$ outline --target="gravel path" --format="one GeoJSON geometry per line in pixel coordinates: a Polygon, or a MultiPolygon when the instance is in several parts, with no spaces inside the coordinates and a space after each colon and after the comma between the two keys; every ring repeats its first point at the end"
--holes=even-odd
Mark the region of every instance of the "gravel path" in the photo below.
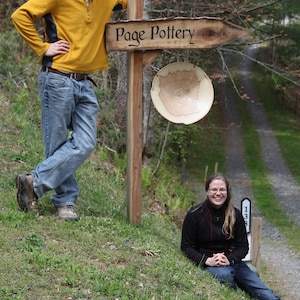
{"type": "MultiPolygon", "coordinates": [[[[281,155],[279,146],[266,117],[263,106],[254,92],[251,81],[251,61],[246,59],[241,61],[240,66],[241,79],[245,92],[252,99],[248,103],[248,108],[251,113],[253,121],[259,134],[263,157],[264,162],[269,170],[269,176],[276,199],[282,203],[287,215],[295,221],[298,226],[300,226],[300,189],[295,182],[288,169],[281,155]]],[[[277,229],[273,227],[263,219],[261,255],[261,259],[268,269],[267,276],[264,280],[270,286],[280,295],[282,300],[300,300],[300,256],[295,254],[287,245],[277,229]]],[[[224,85],[223,94],[225,98],[225,117],[228,128],[227,132],[226,153],[226,173],[230,179],[232,187],[235,206],[240,207],[240,202],[243,198],[247,197],[252,200],[252,216],[261,216],[257,210],[251,188],[251,183],[245,162],[243,141],[241,137],[240,127],[241,121],[235,108],[235,101],[233,95],[234,91],[231,85],[224,85]]],[[[248,55],[255,55],[256,49],[249,49],[248,55]]]]}

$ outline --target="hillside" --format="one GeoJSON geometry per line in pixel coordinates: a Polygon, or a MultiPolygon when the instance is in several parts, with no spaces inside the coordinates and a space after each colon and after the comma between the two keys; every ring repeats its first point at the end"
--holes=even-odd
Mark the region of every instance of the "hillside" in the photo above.
{"type": "MultiPolygon", "coordinates": [[[[193,127],[174,126],[169,140],[168,151],[165,155],[158,173],[155,177],[151,176],[151,168],[143,169],[143,206],[142,223],[137,226],[128,223],[126,212],[126,155],[106,146],[105,140],[117,139],[114,126],[109,127],[114,109],[111,103],[111,91],[95,89],[103,110],[99,118],[98,144],[92,155],[76,173],[81,190],[77,206],[81,221],[74,223],[63,222],[57,219],[48,193],[40,200],[39,214],[27,214],[19,211],[16,200],[15,175],[32,170],[43,158],[43,150],[40,120],[40,104],[37,94],[37,76],[39,69],[36,59],[14,30],[0,33],[0,183],[1,201],[0,224],[0,251],[1,255],[0,298],[5,300],[16,299],[173,299],[235,300],[248,299],[243,293],[229,290],[212,279],[204,272],[192,265],[182,254],[179,248],[181,235],[180,222],[176,217],[178,211],[184,214],[186,208],[199,199],[206,167],[211,173],[214,166],[218,166],[220,171],[226,170],[239,184],[236,156],[225,153],[226,135],[231,126],[243,129],[249,125],[250,130],[260,132],[243,114],[241,122],[226,122],[224,114],[224,93],[217,93],[213,108],[206,118],[193,127]],[[229,155],[234,163],[228,168],[229,155]]],[[[282,249],[299,252],[299,230],[280,207],[280,202],[271,191],[272,187],[261,156],[261,144],[254,135],[249,138],[251,146],[245,145],[247,159],[256,161],[248,169],[250,174],[246,181],[259,209],[257,213],[265,217],[271,229],[286,247],[276,249],[272,254],[282,249]]],[[[277,119],[277,126],[274,131],[280,138],[280,146],[295,178],[300,178],[298,161],[294,157],[299,149],[298,137],[299,119],[280,107],[273,115],[282,115],[283,119],[277,119]],[[282,128],[284,122],[287,128],[282,128]]],[[[276,273],[282,261],[271,266],[263,265],[262,274],[270,286],[280,292],[278,280],[271,272],[276,273]]],[[[287,279],[291,277],[282,278],[283,296],[288,293],[287,279]]],[[[159,131],[164,132],[166,125],[162,119],[159,131]]],[[[273,102],[267,107],[279,107],[278,102],[273,102]]],[[[270,249],[269,244],[264,244],[262,249],[270,249]]],[[[267,89],[268,97],[274,96],[267,89]]],[[[218,77],[213,84],[219,84],[218,77]]],[[[243,195],[246,190],[238,190],[243,195]]],[[[247,111],[244,106],[241,110],[247,111]]]]}
{"type": "Polygon", "coordinates": [[[78,204],[80,222],[70,223],[58,220],[49,201],[49,195],[44,196],[40,202],[40,211],[38,215],[20,212],[15,197],[16,191],[14,185],[15,175],[31,168],[42,158],[42,147],[38,117],[39,113],[37,97],[28,97],[25,87],[17,97],[5,93],[2,88],[0,105],[1,117],[0,156],[1,160],[0,175],[1,208],[0,219],[1,230],[0,245],[1,256],[0,299],[8,299],[120,299],[200,299],[243,299],[242,294],[229,291],[187,261],[179,250],[180,230],[172,221],[170,216],[150,212],[147,208],[147,199],[145,199],[141,226],[130,225],[126,218],[125,182],[123,173],[116,167],[102,159],[99,147],[76,174],[81,187],[81,194],[78,204]]]}
{"type": "MultiPolygon", "coordinates": [[[[45,195],[40,201],[38,214],[26,213],[19,211],[16,200],[15,178],[16,174],[30,171],[43,157],[43,149],[40,124],[40,105],[36,89],[36,76],[39,68],[30,56],[23,60],[17,55],[20,49],[10,48],[16,35],[11,34],[11,41],[2,36],[1,44],[5,52],[1,52],[0,117],[0,186],[1,202],[0,225],[0,251],[1,255],[0,298],[4,300],[15,299],[29,300],[56,299],[173,299],[217,299],[248,299],[242,293],[232,291],[212,280],[208,275],[191,264],[181,253],[179,247],[181,231],[173,221],[172,215],[152,212],[147,208],[153,199],[145,193],[143,200],[142,224],[138,226],[129,224],[126,215],[126,184],[124,171],[125,159],[120,157],[113,163],[108,159],[103,145],[98,145],[93,154],[76,173],[81,189],[81,193],[77,207],[80,217],[80,222],[71,223],[60,221],[56,216],[50,201],[50,194],[45,195]]],[[[165,175],[160,178],[156,184],[156,199],[165,201],[170,198],[175,203],[181,202],[184,197],[191,204],[191,193],[180,185],[179,175],[169,167],[165,175]],[[160,188],[165,193],[165,197],[161,196],[160,188]]]]}

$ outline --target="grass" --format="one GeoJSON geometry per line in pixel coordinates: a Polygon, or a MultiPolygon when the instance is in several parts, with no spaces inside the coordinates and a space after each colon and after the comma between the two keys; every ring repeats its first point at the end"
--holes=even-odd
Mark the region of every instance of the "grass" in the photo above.
{"type": "Polygon", "coordinates": [[[152,213],[148,208],[154,198],[162,202],[167,201],[171,207],[178,207],[185,201],[192,201],[190,192],[179,183],[178,173],[173,172],[173,168],[162,168],[158,178],[144,177],[142,224],[134,226],[128,222],[126,214],[126,184],[124,170],[124,158],[118,158],[117,164],[120,168],[106,159],[105,150],[100,145],[76,173],[81,192],[77,207],[80,217],[80,222],[65,222],[58,219],[50,201],[51,192],[41,197],[39,214],[25,213],[19,211],[16,200],[15,178],[16,174],[30,171],[43,157],[43,149],[40,124],[40,107],[36,91],[36,83],[29,71],[38,69],[34,62],[28,61],[24,71],[12,70],[11,76],[0,84],[0,128],[2,132],[0,136],[0,194],[1,199],[0,222],[0,271],[0,298],[4,300],[19,299],[25,300],[64,299],[187,299],[232,300],[249,299],[243,293],[230,290],[213,279],[205,272],[194,266],[180,251],[181,230],[174,222],[171,214],[152,213]]]}
{"type": "MultiPolygon", "coordinates": [[[[143,226],[133,226],[117,218],[82,217],[79,223],[62,223],[53,218],[50,228],[48,219],[23,216],[21,225],[11,230],[9,243],[6,247],[7,253],[1,261],[1,270],[13,270],[14,277],[2,272],[2,276],[7,275],[1,281],[1,299],[77,299],[199,299],[198,293],[204,296],[200,299],[227,299],[233,295],[233,299],[241,299],[241,294],[233,294],[209,279],[207,275],[193,269],[178,252],[177,241],[173,239],[174,229],[172,225],[158,222],[156,216],[145,216],[143,226]],[[35,232],[28,231],[26,224],[34,228],[35,232]],[[162,231],[161,224],[165,225],[162,231]],[[13,254],[14,260],[10,259],[13,254]]],[[[14,212],[16,223],[20,222],[20,216],[14,212]]]]}
{"type": "Polygon", "coordinates": [[[63,222],[56,218],[46,195],[43,199],[40,215],[18,212],[15,201],[15,192],[11,187],[1,188],[1,194],[7,195],[2,201],[2,208],[0,216],[1,233],[0,238],[1,259],[0,298],[5,299],[194,299],[203,299],[241,299],[242,294],[233,292],[220,285],[190,263],[179,250],[180,230],[167,216],[144,211],[141,226],[132,225],[126,220],[124,202],[124,182],[111,181],[115,172],[110,170],[93,172],[97,159],[93,156],[78,172],[84,194],[78,203],[78,207],[81,217],[79,222],[63,222]],[[101,182],[105,184],[102,189],[95,189],[98,184],[90,186],[96,174],[101,176],[101,182]]]}

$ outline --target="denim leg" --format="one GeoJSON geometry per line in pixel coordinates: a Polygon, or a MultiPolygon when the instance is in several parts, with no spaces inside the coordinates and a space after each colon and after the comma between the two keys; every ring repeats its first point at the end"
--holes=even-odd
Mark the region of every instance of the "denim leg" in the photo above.
{"type": "Polygon", "coordinates": [[[273,293],[272,290],[268,289],[264,282],[259,278],[257,274],[250,269],[245,262],[240,262],[234,266],[235,272],[235,280],[240,288],[246,292],[252,297],[255,299],[264,300],[280,300],[280,298],[273,293]]]}
{"type": "Polygon", "coordinates": [[[79,194],[79,188],[76,180],[74,176],[75,175],[72,175],[69,177],[56,188],[55,189],[55,194],[51,196],[51,200],[52,202],[56,207],[68,205],[73,205],[75,204],[79,194]]]}
{"type": "Polygon", "coordinates": [[[224,266],[222,267],[206,267],[206,269],[211,275],[222,283],[227,285],[231,288],[236,289],[237,287],[236,283],[235,282],[235,269],[230,266],[224,266]]]}
{"type": "Polygon", "coordinates": [[[51,197],[54,206],[73,205],[78,197],[79,189],[74,174],[77,169],[90,154],[96,145],[96,124],[99,107],[93,90],[87,81],[77,81],[61,75],[51,73],[41,72],[39,78],[39,93],[42,104],[42,125],[44,142],[45,160],[39,164],[33,172],[35,178],[34,183],[34,189],[39,198],[46,192],[50,190],[55,190],[56,194],[51,197]]]}

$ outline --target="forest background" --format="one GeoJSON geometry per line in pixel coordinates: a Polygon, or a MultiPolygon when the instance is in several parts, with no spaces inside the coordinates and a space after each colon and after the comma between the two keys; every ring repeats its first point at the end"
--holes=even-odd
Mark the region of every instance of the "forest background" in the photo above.
{"type": "MultiPolygon", "coordinates": [[[[251,45],[263,45],[264,50],[257,62],[264,68],[264,72],[269,73],[272,80],[270,83],[282,98],[292,98],[287,103],[292,109],[300,106],[294,103],[300,97],[286,91],[290,87],[298,86],[297,79],[299,72],[299,39],[298,41],[299,26],[297,22],[299,8],[296,0],[250,1],[203,1],[173,1],[145,0],[144,5],[144,19],[168,18],[177,17],[196,17],[203,16],[220,18],[253,31],[252,35],[247,39],[239,40],[208,51],[165,51],[144,71],[143,124],[143,166],[152,166],[157,162],[157,158],[164,156],[181,164],[184,173],[188,159],[191,137],[199,126],[205,128],[205,122],[209,122],[209,117],[194,126],[184,126],[167,123],[156,111],[152,103],[150,93],[152,79],[159,69],[172,62],[183,61],[189,62],[201,67],[213,81],[214,85],[223,80],[225,74],[233,79],[230,68],[225,61],[226,56],[236,57],[244,54],[244,50],[251,45]],[[165,154],[164,139],[168,135],[168,150],[165,154]]],[[[102,108],[99,120],[99,142],[111,151],[110,155],[124,155],[126,151],[127,83],[126,52],[110,52],[110,70],[96,74],[97,80],[99,100],[102,108]]],[[[10,19],[11,12],[25,1],[20,0],[16,1],[2,1],[0,7],[2,39],[1,44],[3,52],[1,59],[1,73],[6,79],[15,65],[8,62],[25,61],[29,65],[35,58],[32,52],[24,43],[13,28],[10,19]]],[[[245,99],[248,95],[243,95],[242,89],[233,82],[233,87],[240,96],[245,99]]],[[[112,15],[115,20],[126,19],[126,12],[112,15]]],[[[38,31],[42,34],[42,24],[37,24],[38,31]]],[[[216,104],[222,101],[216,94],[216,104]]],[[[201,164],[211,164],[211,162],[201,162],[201,164]]]]}

